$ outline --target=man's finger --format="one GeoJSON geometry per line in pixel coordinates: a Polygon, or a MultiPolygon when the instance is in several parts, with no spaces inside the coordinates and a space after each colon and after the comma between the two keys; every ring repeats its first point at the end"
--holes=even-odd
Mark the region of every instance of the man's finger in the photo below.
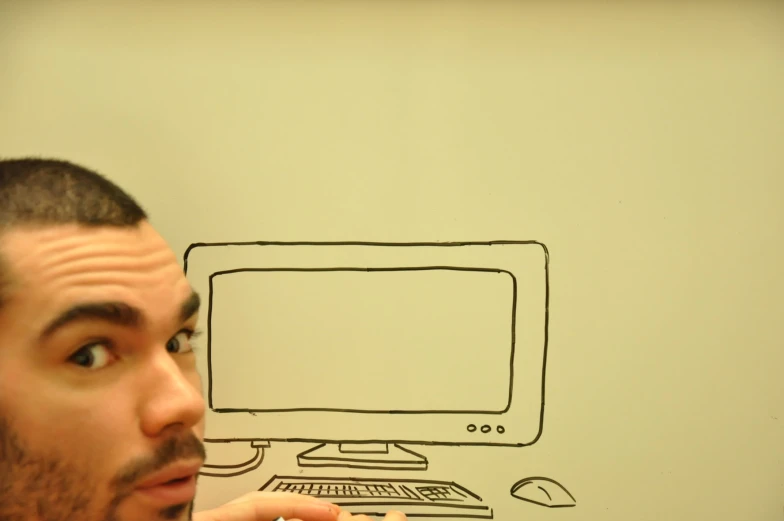
{"type": "Polygon", "coordinates": [[[255,501],[251,500],[234,503],[230,503],[214,509],[194,514],[193,521],[272,521],[281,517],[287,520],[295,519],[303,521],[338,521],[338,510],[332,505],[320,502],[302,501],[293,501],[289,499],[275,499],[269,498],[255,501]]]}
{"type": "Polygon", "coordinates": [[[385,516],[384,521],[407,521],[407,517],[401,512],[397,511],[391,511],[385,516]]]}
{"type": "Polygon", "coordinates": [[[273,499],[289,501],[296,501],[311,502],[321,504],[331,504],[321,499],[311,496],[302,494],[298,494],[290,492],[268,492],[254,491],[245,494],[225,504],[234,504],[249,501],[271,500],[273,499]]]}
{"type": "Polygon", "coordinates": [[[349,514],[344,518],[340,518],[339,521],[344,521],[344,519],[347,521],[372,521],[370,517],[366,515],[362,514],[356,515],[353,516],[349,514]]]}

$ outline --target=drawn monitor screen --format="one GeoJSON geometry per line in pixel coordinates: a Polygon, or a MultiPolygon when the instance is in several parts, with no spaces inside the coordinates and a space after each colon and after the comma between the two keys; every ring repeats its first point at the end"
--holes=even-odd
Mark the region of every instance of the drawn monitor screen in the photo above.
{"type": "Polygon", "coordinates": [[[514,338],[515,279],[509,272],[471,268],[346,269],[248,270],[220,275],[213,278],[211,340],[222,349],[212,355],[213,406],[217,409],[241,409],[255,411],[321,410],[379,412],[475,411],[500,412],[509,406],[514,338]],[[260,383],[282,392],[258,392],[260,383]]]}
{"type": "Polygon", "coordinates": [[[280,243],[200,244],[190,247],[185,257],[185,271],[190,282],[206,303],[201,319],[207,342],[197,347],[197,366],[203,377],[207,401],[206,440],[380,441],[521,446],[537,440],[542,428],[548,307],[548,252],[539,242],[507,242],[477,243],[382,244],[378,243],[280,243]]]}

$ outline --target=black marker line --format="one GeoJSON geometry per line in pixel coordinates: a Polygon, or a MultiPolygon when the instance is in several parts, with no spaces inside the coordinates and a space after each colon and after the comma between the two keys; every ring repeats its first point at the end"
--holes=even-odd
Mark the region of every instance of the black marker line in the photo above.
{"type": "Polygon", "coordinates": [[[300,467],[339,467],[357,469],[424,471],[430,467],[427,458],[409,449],[396,445],[386,445],[388,458],[374,458],[373,455],[382,453],[374,450],[367,451],[353,450],[343,456],[330,451],[324,451],[328,443],[321,443],[301,453],[296,457],[300,467]],[[394,453],[390,452],[389,448],[393,448],[395,452],[400,453],[400,457],[406,459],[399,459],[394,453]],[[319,455],[320,451],[326,454],[319,455]]]}
{"type": "Polygon", "coordinates": [[[208,388],[207,399],[209,408],[214,410],[213,395],[213,383],[212,375],[213,371],[212,364],[212,333],[213,301],[214,288],[213,287],[213,278],[209,277],[207,324],[207,362],[208,388]]]}
{"type": "MultiPolygon", "coordinates": [[[[542,476],[532,476],[518,481],[511,487],[510,492],[513,496],[518,497],[523,500],[531,503],[552,508],[563,508],[574,507],[576,504],[576,500],[572,494],[559,482],[553,479],[542,476]],[[530,498],[515,496],[516,491],[525,486],[534,484],[538,481],[544,481],[555,484],[559,488],[571,499],[572,504],[563,504],[551,505],[530,498]]],[[[543,487],[536,485],[541,490],[552,500],[551,495],[543,487]]]]}
{"type": "Polygon", "coordinates": [[[229,247],[236,246],[360,246],[383,247],[446,247],[479,246],[510,245],[540,245],[547,252],[545,244],[536,240],[493,240],[491,241],[458,241],[436,242],[384,242],[362,241],[237,241],[215,242],[194,242],[187,247],[183,257],[183,265],[185,273],[187,273],[189,256],[192,251],[198,248],[229,247]]]}
{"type": "MultiPolygon", "coordinates": [[[[438,518],[459,519],[493,519],[492,510],[487,516],[478,516],[454,514],[407,514],[406,517],[412,519],[416,517],[438,518]]],[[[352,512],[355,515],[362,515],[382,518],[387,515],[388,512],[383,510],[373,511],[360,510],[352,512]]]]}
{"type": "MultiPolygon", "coordinates": [[[[187,275],[190,253],[198,248],[215,248],[252,245],[261,246],[367,246],[390,247],[427,247],[444,248],[468,246],[519,245],[539,245],[544,253],[545,290],[544,305],[544,343],[542,356],[541,399],[538,430],[534,439],[528,443],[499,443],[479,441],[475,442],[440,442],[424,440],[329,440],[338,443],[360,444],[364,443],[437,445],[442,446],[478,446],[523,447],[537,442],[542,437],[546,402],[546,374],[549,351],[549,335],[551,294],[550,287],[550,252],[543,242],[532,240],[524,241],[502,240],[489,241],[441,242],[396,242],[346,241],[255,241],[200,243],[193,243],[186,250],[183,259],[184,270],[187,275]]],[[[250,438],[228,437],[207,439],[204,442],[229,443],[240,441],[258,442],[263,440],[267,445],[270,441],[323,443],[324,439],[296,438],[250,438]]],[[[479,516],[472,514],[465,516],[452,513],[415,513],[408,517],[459,518],[475,518],[479,516]]],[[[510,358],[510,388],[508,409],[514,394],[514,358],[510,358]]],[[[517,326],[517,286],[514,278],[514,293],[512,318],[514,330],[517,326]]],[[[212,373],[211,346],[208,346],[208,368],[212,373]]],[[[362,514],[385,516],[386,511],[362,514]]],[[[390,411],[389,414],[411,414],[406,411],[390,411]]],[[[210,382],[210,406],[212,406],[212,382],[210,382]]],[[[493,518],[492,509],[489,509],[489,518],[493,518]]],[[[212,294],[212,279],[210,279],[210,290],[212,294]]],[[[209,309],[208,320],[212,319],[209,309]]],[[[436,414],[441,411],[428,411],[436,414]]],[[[464,414],[473,414],[470,410],[464,414]]],[[[208,332],[208,343],[211,338],[208,332]]],[[[513,342],[517,338],[513,334],[513,342]]],[[[212,308],[212,298],[209,307],[212,308]]],[[[386,468],[378,470],[390,470],[386,468]]]]}
{"type": "MultiPolygon", "coordinates": [[[[542,248],[544,253],[545,285],[545,317],[544,334],[545,338],[542,369],[540,419],[538,431],[532,443],[536,443],[541,437],[544,425],[546,381],[546,367],[548,358],[549,342],[550,288],[550,254],[548,248],[543,242],[535,240],[494,240],[490,241],[459,241],[437,242],[385,242],[363,241],[247,241],[201,242],[192,243],[186,250],[183,258],[184,270],[187,275],[190,252],[197,248],[225,247],[254,245],[259,246],[368,246],[391,247],[445,247],[511,245],[536,245],[542,248]]],[[[211,351],[208,346],[208,366],[211,370],[211,351]]],[[[210,381],[209,403],[212,407],[212,390],[210,381]]],[[[495,444],[501,446],[520,446],[528,444],[495,444]]],[[[478,445],[474,443],[461,444],[462,445],[478,445]]]]}
{"type": "Polygon", "coordinates": [[[401,485],[401,489],[413,499],[425,499],[423,498],[422,498],[413,491],[408,487],[405,485],[401,485]]]}
{"type": "MultiPolygon", "coordinates": [[[[364,501],[372,496],[346,496],[326,495],[318,494],[316,497],[333,500],[332,502],[341,506],[356,506],[360,507],[381,506],[389,507],[404,506],[424,506],[429,508],[448,507],[446,508],[465,510],[479,510],[486,511],[490,507],[484,506],[466,505],[458,503],[441,503],[425,499],[412,501],[406,498],[391,498],[387,501],[364,501]]],[[[314,492],[310,490],[302,493],[306,495],[313,495],[306,492],[314,492]]]]}
{"type": "Polygon", "coordinates": [[[424,471],[429,470],[429,465],[425,463],[421,466],[417,467],[412,467],[404,465],[397,466],[389,465],[384,466],[380,465],[360,464],[361,460],[356,460],[358,463],[337,463],[333,462],[321,463],[313,463],[309,461],[305,463],[299,463],[300,466],[304,468],[342,468],[358,470],[374,470],[385,471],[394,470],[417,471],[424,471]]]}
{"type": "Polygon", "coordinates": [[[538,433],[531,443],[534,444],[541,438],[544,427],[546,380],[546,374],[549,345],[549,326],[550,304],[550,258],[549,251],[545,244],[541,243],[537,243],[543,248],[545,259],[544,269],[545,273],[545,302],[544,339],[543,354],[541,376],[541,387],[540,391],[541,401],[538,433]]]}
{"type": "Polygon", "coordinates": [[[514,274],[508,270],[495,268],[454,266],[436,266],[396,267],[346,267],[300,268],[273,267],[267,268],[235,268],[212,273],[209,277],[209,295],[210,309],[208,313],[208,377],[209,403],[210,409],[217,413],[254,413],[333,412],[357,414],[404,414],[408,415],[435,414],[453,415],[458,414],[487,414],[500,415],[509,412],[512,402],[516,337],[516,324],[517,280],[514,274]],[[242,273],[269,273],[284,272],[295,273],[350,272],[380,273],[387,272],[418,272],[420,271],[448,271],[507,274],[512,282],[512,312],[510,348],[509,387],[506,406],[499,410],[451,410],[447,409],[431,410],[365,409],[311,407],[273,408],[215,407],[212,393],[214,376],[211,363],[212,351],[211,347],[212,341],[212,306],[214,294],[214,280],[218,277],[242,273]]]}
{"type": "Polygon", "coordinates": [[[464,497],[466,497],[460,489],[456,488],[453,487],[453,490],[460,495],[464,497]]]}
{"type": "MultiPolygon", "coordinates": [[[[428,440],[410,439],[395,439],[389,440],[376,438],[364,440],[340,439],[330,439],[328,443],[335,444],[359,444],[363,443],[372,444],[380,444],[439,446],[468,447],[490,446],[499,447],[522,447],[531,445],[533,442],[514,443],[506,442],[479,441],[475,442],[444,442],[428,440]]],[[[230,438],[205,438],[205,442],[225,443],[240,442],[253,442],[258,441],[288,443],[324,443],[324,438],[288,437],[272,437],[256,438],[232,437],[230,438]]]]}
{"type": "Polygon", "coordinates": [[[477,501],[483,501],[482,498],[456,482],[431,479],[411,478],[366,478],[351,476],[320,476],[316,477],[302,476],[279,476],[277,475],[270,478],[265,487],[277,480],[290,483],[301,482],[308,484],[366,485],[371,484],[391,485],[396,484],[424,485],[435,487],[447,487],[459,490],[468,495],[477,501]]]}
{"type": "Polygon", "coordinates": [[[448,517],[487,518],[492,515],[492,508],[482,503],[482,499],[456,483],[448,481],[409,479],[365,479],[353,477],[322,477],[314,478],[298,476],[276,476],[271,477],[258,491],[278,491],[304,493],[328,500],[349,510],[355,514],[366,513],[374,507],[403,510],[408,517],[448,517]],[[466,491],[458,497],[438,497],[445,491],[466,491]],[[441,508],[450,509],[442,514],[428,511],[441,508]]]}
{"type": "Polygon", "coordinates": [[[228,469],[237,468],[242,468],[254,462],[259,455],[261,450],[256,447],[254,456],[253,456],[246,461],[241,463],[235,464],[226,465],[208,464],[204,464],[202,468],[228,469]]]}

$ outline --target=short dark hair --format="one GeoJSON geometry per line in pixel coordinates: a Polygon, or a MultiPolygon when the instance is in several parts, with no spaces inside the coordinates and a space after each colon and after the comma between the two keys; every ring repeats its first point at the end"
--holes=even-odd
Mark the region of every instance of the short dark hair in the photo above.
{"type": "MultiPolygon", "coordinates": [[[[147,219],[145,211],[129,194],[97,172],[65,160],[33,157],[0,159],[0,234],[14,227],[76,224],[92,227],[106,226],[113,227],[132,227],[147,219]]],[[[0,306],[8,283],[8,270],[0,257],[0,306]]]]}
{"type": "Polygon", "coordinates": [[[35,158],[0,160],[0,230],[17,225],[44,225],[77,224],[89,226],[132,226],[147,218],[146,213],[136,201],[118,186],[93,170],[64,160],[35,158]]]}

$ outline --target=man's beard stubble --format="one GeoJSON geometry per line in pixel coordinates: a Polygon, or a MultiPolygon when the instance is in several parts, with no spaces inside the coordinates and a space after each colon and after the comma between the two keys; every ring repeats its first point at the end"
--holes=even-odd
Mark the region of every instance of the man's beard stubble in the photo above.
{"type": "MultiPolygon", "coordinates": [[[[6,418],[0,417],[0,521],[71,521],[77,519],[81,521],[125,521],[118,517],[121,504],[133,491],[134,485],[145,476],[181,459],[190,458],[206,458],[204,446],[191,432],[183,437],[167,439],[151,457],[135,460],[121,469],[109,485],[113,498],[108,505],[97,505],[93,495],[105,485],[90,479],[87,469],[78,469],[63,458],[53,454],[35,453],[25,446],[6,418]]],[[[186,512],[188,521],[192,520],[193,502],[172,506],[159,511],[159,518],[166,520],[180,519],[186,512]]]]}

